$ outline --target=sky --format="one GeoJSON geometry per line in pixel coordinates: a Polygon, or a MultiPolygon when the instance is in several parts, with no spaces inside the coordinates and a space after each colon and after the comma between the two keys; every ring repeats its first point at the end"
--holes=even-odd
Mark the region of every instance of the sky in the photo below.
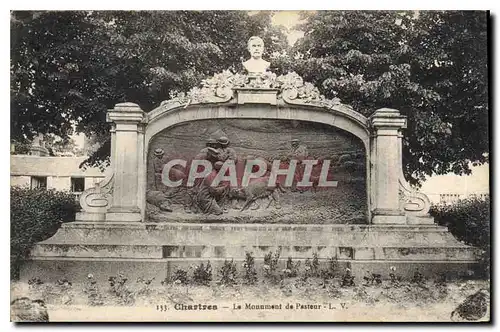
{"type": "Polygon", "coordinates": [[[477,167],[472,167],[472,174],[461,176],[451,173],[444,175],[430,177],[425,181],[420,189],[420,191],[428,195],[434,195],[444,193],[454,193],[466,195],[485,193],[489,193],[489,164],[485,164],[477,167]]]}
{"type": "Polygon", "coordinates": [[[305,34],[301,31],[292,29],[293,27],[299,23],[301,23],[298,11],[277,11],[272,18],[272,24],[279,25],[283,26],[288,29],[287,37],[290,45],[292,45],[300,38],[305,34]]]}

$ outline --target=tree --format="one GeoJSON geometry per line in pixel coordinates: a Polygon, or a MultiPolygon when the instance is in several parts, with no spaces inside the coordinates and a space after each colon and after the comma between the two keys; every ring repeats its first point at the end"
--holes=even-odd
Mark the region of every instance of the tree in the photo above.
{"type": "Polygon", "coordinates": [[[172,90],[187,90],[209,75],[235,66],[246,55],[246,42],[251,35],[263,36],[269,53],[282,50],[286,45],[286,38],[280,29],[271,26],[271,12],[263,12],[250,16],[246,12],[238,11],[57,11],[52,12],[11,12],[11,138],[21,141],[31,140],[36,133],[53,134],[65,139],[72,134],[74,125],[77,132],[84,132],[88,137],[100,137],[104,143],[89,161],[96,164],[109,154],[109,126],[105,121],[106,111],[117,103],[126,101],[138,103],[144,111],[150,111],[168,98],[172,90]]]}
{"type": "Polygon", "coordinates": [[[408,128],[405,134],[403,150],[405,172],[411,183],[418,184],[426,175],[443,174],[453,171],[457,174],[470,174],[470,163],[479,164],[487,162],[489,157],[488,124],[487,28],[487,13],[467,11],[432,11],[410,12],[382,11],[320,11],[303,14],[304,23],[299,27],[306,34],[294,46],[290,56],[281,56],[274,60],[280,72],[295,71],[316,85],[327,98],[337,97],[367,117],[377,109],[383,107],[395,108],[408,117],[408,128]]]}
{"type": "Polygon", "coordinates": [[[78,148],[74,139],[70,138],[61,139],[61,138],[51,134],[44,136],[43,141],[51,156],[66,155],[83,156],[82,150],[78,148]]]}

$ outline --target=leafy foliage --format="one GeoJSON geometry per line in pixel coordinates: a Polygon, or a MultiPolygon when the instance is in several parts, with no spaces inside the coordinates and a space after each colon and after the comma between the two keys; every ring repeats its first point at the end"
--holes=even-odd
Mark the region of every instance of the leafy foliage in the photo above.
{"type": "Polygon", "coordinates": [[[294,262],[293,261],[291,257],[288,257],[287,262],[286,260],[285,268],[283,271],[285,277],[294,278],[292,277],[297,277],[297,276],[299,272],[299,268],[301,263],[300,261],[294,262]]]}
{"type": "Polygon", "coordinates": [[[308,258],[305,262],[305,278],[313,277],[317,277],[320,276],[320,266],[318,254],[316,252],[312,254],[314,255],[313,256],[312,260],[308,258]]]}
{"type": "Polygon", "coordinates": [[[130,305],[135,302],[132,292],[128,288],[126,284],[128,280],[126,276],[120,273],[116,276],[109,276],[108,280],[110,288],[109,289],[110,293],[114,295],[118,300],[120,304],[130,305]]]}
{"type": "Polygon", "coordinates": [[[354,287],[355,285],[355,277],[352,273],[350,268],[345,268],[345,271],[341,279],[341,287],[354,287]]]}
{"type": "Polygon", "coordinates": [[[237,284],[236,278],[237,280],[237,274],[236,265],[233,260],[229,261],[225,260],[219,271],[219,273],[220,279],[218,283],[222,285],[228,286],[237,284]]]}
{"type": "Polygon", "coordinates": [[[177,268],[174,273],[171,279],[172,282],[181,284],[186,285],[189,283],[188,273],[186,270],[179,268],[177,268]]]}
{"type": "Polygon", "coordinates": [[[29,152],[31,148],[32,143],[26,140],[18,141],[20,140],[11,140],[11,155],[21,154],[26,156],[29,152]]]}
{"type": "Polygon", "coordinates": [[[97,281],[92,274],[87,275],[87,279],[84,284],[83,292],[87,295],[88,304],[91,306],[100,306],[104,304],[102,295],[98,286],[97,281]]]}
{"type": "Polygon", "coordinates": [[[323,279],[334,279],[336,276],[338,272],[339,267],[337,255],[329,258],[327,264],[327,268],[320,271],[320,274],[323,279]]]}
{"type": "Polygon", "coordinates": [[[76,131],[85,133],[89,137],[99,137],[102,144],[90,161],[97,163],[109,154],[109,126],[105,121],[106,110],[111,108],[117,103],[126,101],[138,103],[146,112],[161,104],[173,90],[187,90],[207,76],[228,68],[236,69],[241,59],[246,57],[246,42],[251,35],[263,36],[268,54],[283,49],[286,44],[286,38],[280,29],[271,26],[270,11],[251,16],[242,11],[52,11],[43,12],[13,11],[11,15],[11,136],[18,140],[29,140],[37,133],[52,133],[64,139],[73,132],[72,126],[76,123],[76,131]]]}
{"type": "Polygon", "coordinates": [[[382,276],[381,274],[375,273],[369,273],[363,277],[363,282],[364,280],[363,286],[378,285],[382,284],[382,279],[381,281],[382,276]]]}
{"type": "Polygon", "coordinates": [[[484,272],[489,273],[490,265],[490,257],[491,253],[490,242],[491,231],[490,224],[490,203],[489,199],[483,199],[475,197],[471,197],[466,199],[460,200],[454,204],[440,205],[436,205],[432,206],[430,212],[438,224],[448,227],[449,231],[459,240],[467,244],[475,246],[483,250],[482,262],[481,266],[484,272]]]}
{"type": "Polygon", "coordinates": [[[193,272],[193,279],[192,279],[194,284],[209,286],[209,285],[212,280],[212,270],[211,265],[209,260],[205,266],[202,262],[196,266],[193,272]]]}
{"type": "Polygon", "coordinates": [[[274,59],[274,64],[280,73],[293,70],[317,86],[327,98],[339,97],[344,103],[352,105],[356,111],[368,116],[380,107],[396,108],[409,118],[403,146],[404,170],[411,183],[417,184],[427,175],[448,173],[452,171],[457,174],[470,173],[470,162],[480,164],[488,161],[489,146],[488,137],[487,16],[487,12],[469,11],[421,11],[417,12],[399,11],[318,11],[303,14],[304,23],[299,28],[306,34],[294,46],[293,50],[274,59]]]}
{"type": "Polygon", "coordinates": [[[149,296],[152,292],[152,282],[154,281],[155,277],[151,278],[147,278],[139,277],[136,282],[139,286],[139,289],[135,291],[135,294],[141,296],[149,296]]]}
{"type": "Polygon", "coordinates": [[[29,253],[29,251],[35,243],[42,241],[54,235],[62,223],[74,220],[77,207],[74,196],[69,193],[51,190],[37,189],[31,189],[16,187],[11,187],[10,191],[11,209],[11,275],[16,278],[18,273],[19,264],[29,253]]]}
{"type": "Polygon", "coordinates": [[[243,267],[245,271],[243,275],[243,279],[245,284],[252,285],[256,283],[257,281],[257,273],[255,267],[255,260],[251,253],[246,251],[245,260],[243,264],[243,267]]]}
{"type": "Polygon", "coordinates": [[[83,150],[79,149],[77,145],[76,146],[76,141],[72,138],[66,138],[62,139],[53,135],[47,135],[42,139],[51,156],[66,155],[83,156],[83,150]]]}
{"type": "Polygon", "coordinates": [[[278,274],[278,267],[279,259],[281,254],[281,250],[279,248],[274,254],[274,256],[272,252],[267,253],[264,257],[264,263],[263,268],[265,277],[273,282],[278,282],[280,278],[278,274]]]}

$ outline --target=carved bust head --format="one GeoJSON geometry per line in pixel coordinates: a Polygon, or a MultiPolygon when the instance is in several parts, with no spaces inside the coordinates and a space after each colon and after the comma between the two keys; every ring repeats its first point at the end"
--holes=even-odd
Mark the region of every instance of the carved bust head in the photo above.
{"type": "Polygon", "coordinates": [[[248,41],[247,48],[251,56],[250,59],[243,63],[244,68],[250,73],[262,73],[266,71],[269,67],[270,63],[262,59],[262,55],[264,51],[264,43],[261,37],[256,36],[252,36],[248,41]]]}
{"type": "Polygon", "coordinates": [[[263,39],[257,36],[251,36],[247,43],[247,48],[250,53],[250,54],[253,59],[257,60],[261,58],[264,50],[264,44],[263,39]]]}

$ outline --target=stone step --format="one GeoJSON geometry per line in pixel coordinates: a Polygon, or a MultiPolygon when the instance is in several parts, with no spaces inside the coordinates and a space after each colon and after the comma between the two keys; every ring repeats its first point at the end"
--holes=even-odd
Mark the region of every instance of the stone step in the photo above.
{"type": "Polygon", "coordinates": [[[100,245],[87,244],[83,245],[65,244],[38,244],[31,250],[31,257],[36,259],[42,257],[105,258],[135,258],[153,259],[170,258],[204,258],[208,259],[215,258],[239,259],[244,258],[246,252],[251,252],[254,257],[262,258],[270,252],[274,253],[279,249],[282,257],[289,257],[303,259],[312,258],[314,253],[317,253],[319,258],[325,259],[336,257],[340,259],[371,260],[381,259],[398,260],[468,260],[473,261],[477,259],[478,250],[467,246],[449,247],[422,246],[380,247],[360,247],[356,246],[348,247],[323,246],[236,246],[229,244],[225,246],[197,245],[168,245],[164,246],[150,245],[100,245]]]}
{"type": "Polygon", "coordinates": [[[53,237],[35,245],[31,252],[30,260],[21,268],[22,279],[41,273],[59,275],[76,273],[83,278],[86,274],[104,271],[115,274],[122,270],[138,275],[151,272],[169,275],[176,267],[191,266],[195,262],[208,261],[221,264],[227,259],[243,260],[248,250],[260,265],[265,255],[281,248],[281,259],[305,260],[317,253],[322,262],[333,256],[344,263],[360,269],[358,273],[367,273],[361,269],[373,270],[386,269],[394,265],[424,266],[427,271],[438,270],[444,272],[451,266],[453,271],[465,271],[476,264],[479,256],[479,250],[460,243],[443,227],[435,225],[335,225],[233,224],[188,224],[172,223],[150,224],[134,222],[127,223],[97,222],[76,222],[63,225],[53,237]]]}
{"type": "MultiPolygon", "coordinates": [[[[68,278],[71,282],[85,281],[90,273],[101,283],[101,287],[106,287],[109,276],[115,276],[119,273],[123,273],[132,283],[140,277],[145,278],[155,278],[154,285],[160,286],[160,281],[172,276],[176,269],[181,268],[187,271],[190,278],[193,274],[193,267],[201,263],[207,264],[207,259],[195,258],[134,259],[108,258],[80,258],[48,257],[28,261],[23,264],[20,271],[21,280],[26,281],[36,277],[45,282],[52,281],[63,278],[68,278]]],[[[429,278],[435,278],[444,273],[449,278],[472,277],[477,267],[477,263],[466,261],[453,261],[443,260],[439,261],[385,260],[360,260],[338,259],[337,275],[341,276],[344,272],[346,267],[350,268],[358,283],[362,281],[363,276],[368,276],[372,273],[380,273],[383,279],[388,279],[392,268],[396,268],[395,274],[409,280],[417,271],[429,278]]],[[[213,257],[210,261],[214,281],[219,279],[218,271],[226,259],[213,257]]],[[[255,258],[256,271],[260,281],[263,277],[263,258],[255,258]]],[[[244,259],[234,259],[239,277],[244,271],[242,265],[244,259]]],[[[286,257],[279,260],[278,269],[280,273],[285,267],[286,257]]],[[[320,269],[327,269],[326,260],[320,260],[320,269]]],[[[303,259],[299,269],[299,274],[304,275],[304,263],[303,259]]]]}
{"type": "Polygon", "coordinates": [[[417,226],[409,225],[379,226],[355,225],[273,225],[251,224],[193,224],[165,223],[157,224],[135,223],[101,223],[82,222],[64,224],[55,236],[42,242],[46,244],[97,244],[119,245],[124,243],[136,245],[202,245],[225,246],[232,243],[247,246],[295,245],[300,246],[330,246],[334,245],[339,247],[364,246],[398,246],[402,245],[415,246],[427,245],[440,246],[459,245],[458,241],[448,232],[446,228],[434,225],[421,225],[417,226]]]}

